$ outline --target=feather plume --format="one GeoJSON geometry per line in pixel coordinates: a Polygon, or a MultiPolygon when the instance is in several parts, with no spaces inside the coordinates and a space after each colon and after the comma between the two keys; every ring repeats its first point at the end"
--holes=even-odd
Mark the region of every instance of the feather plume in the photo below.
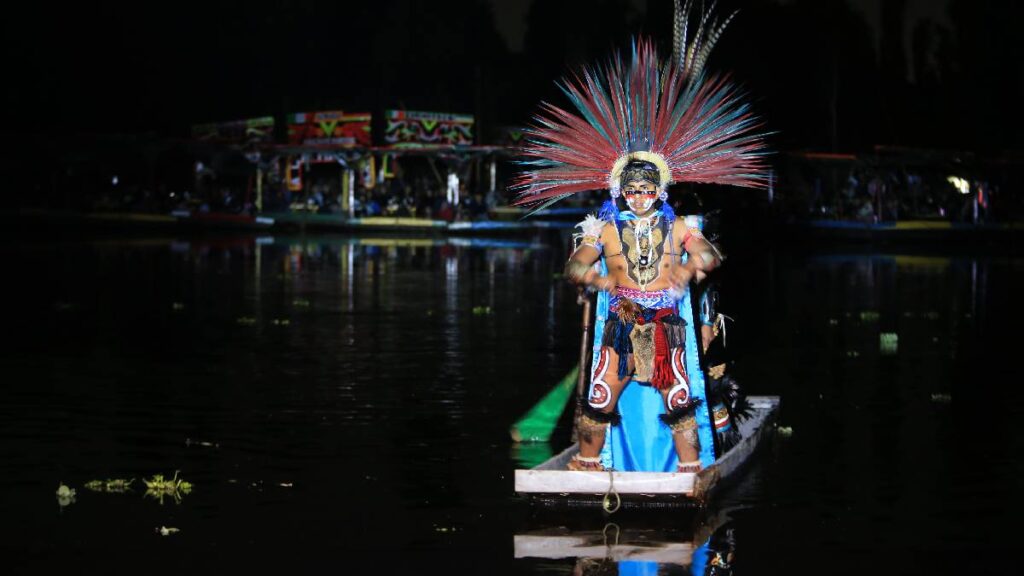
{"type": "Polygon", "coordinates": [[[686,19],[679,16],[682,14],[688,12],[690,0],[687,0],[687,4],[685,10],[681,7],[680,0],[674,0],[674,6],[673,37],[673,46],[672,61],[677,63],[681,62],[682,47],[685,45],[686,27],[686,19]]]}
{"type": "MultiPolygon", "coordinates": [[[[609,188],[612,169],[621,158],[641,152],[657,155],[665,161],[671,182],[711,183],[753,187],[766,185],[763,135],[756,132],[760,125],[745,101],[745,96],[723,76],[690,75],[671,61],[663,66],[651,41],[634,40],[629,62],[617,53],[606,64],[582,69],[559,84],[575,112],[548,102],[542,103],[521,149],[523,170],[512,183],[519,194],[513,203],[538,210],[577,192],[609,188]]],[[[686,52],[706,57],[706,51],[691,47],[686,52]]],[[[702,20],[697,37],[706,29],[702,20]]],[[[722,26],[714,27],[716,40],[722,26]]]]}
{"type": "Polygon", "coordinates": [[[692,0],[686,0],[685,4],[680,5],[680,0],[674,0],[673,45],[673,62],[688,76],[699,76],[703,71],[709,55],[712,49],[728,25],[739,11],[733,12],[719,24],[717,18],[711,19],[717,3],[713,2],[708,10],[701,15],[692,43],[687,43],[688,37],[687,33],[692,5],[692,0]]]}
{"type": "Polygon", "coordinates": [[[591,214],[586,216],[584,220],[577,224],[575,227],[580,229],[580,234],[583,236],[591,236],[600,237],[603,229],[607,222],[591,214]]]}

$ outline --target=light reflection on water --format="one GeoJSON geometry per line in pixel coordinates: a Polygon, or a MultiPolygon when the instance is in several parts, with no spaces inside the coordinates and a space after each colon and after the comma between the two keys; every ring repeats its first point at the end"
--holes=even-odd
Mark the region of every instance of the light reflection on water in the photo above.
{"type": "MultiPolygon", "coordinates": [[[[469,241],[323,238],[228,238],[6,247],[10,317],[18,337],[0,356],[6,379],[0,411],[2,499],[15,523],[4,523],[4,547],[16,551],[14,566],[96,564],[116,549],[151,555],[167,544],[152,528],[174,524],[183,531],[167,538],[182,552],[159,568],[266,567],[277,561],[302,569],[345,559],[378,557],[381,550],[415,550],[415,557],[390,558],[396,566],[477,566],[481,554],[496,572],[572,573],[579,559],[516,560],[513,537],[565,525],[569,516],[540,518],[512,494],[512,469],[539,462],[565,446],[569,428],[561,427],[551,445],[512,446],[506,428],[571,368],[578,353],[580,315],[575,292],[554,277],[566,255],[540,241],[487,246],[469,241]],[[80,487],[93,478],[172,474],[176,468],[197,487],[180,505],[157,504],[127,495],[92,494],[80,487]],[[79,488],[76,504],[58,510],[52,497],[58,481],[79,488]],[[212,550],[244,552],[233,564],[212,550]],[[214,441],[209,448],[185,440],[214,441]]],[[[739,574],[768,574],[808,563],[845,573],[877,565],[876,550],[926,550],[928,558],[887,560],[884,568],[945,573],[960,561],[987,567],[981,543],[1002,541],[989,527],[1010,516],[1021,480],[1014,416],[1020,415],[1013,347],[993,335],[1020,319],[1018,259],[736,251],[722,272],[722,310],[737,321],[727,331],[739,378],[751,393],[783,396],[782,423],[794,429],[717,507],[729,513],[739,574]],[[986,434],[981,442],[967,433],[982,421],[986,434]]],[[[698,542],[691,514],[666,520],[677,542],[698,542]]],[[[642,516],[616,522],[625,534],[643,533],[654,521],[642,516]]],[[[669,564],[661,573],[687,573],[684,564],[669,564]]],[[[587,569],[624,570],[600,561],[587,569]]]]}

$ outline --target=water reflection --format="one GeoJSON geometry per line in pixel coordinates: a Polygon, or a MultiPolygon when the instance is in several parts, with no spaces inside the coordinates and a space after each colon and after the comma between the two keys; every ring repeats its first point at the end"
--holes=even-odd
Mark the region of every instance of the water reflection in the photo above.
{"type": "Polygon", "coordinates": [[[514,556],[527,570],[540,568],[543,560],[546,571],[555,571],[584,576],[609,574],[628,575],[656,575],[721,576],[733,575],[737,555],[737,531],[727,511],[697,513],[688,529],[647,527],[644,519],[635,517],[620,521],[607,521],[602,525],[569,528],[564,526],[522,532],[514,535],[514,556]]]}
{"type": "MultiPolygon", "coordinates": [[[[20,551],[25,572],[106,562],[126,543],[144,555],[163,558],[169,541],[153,535],[154,526],[178,526],[179,565],[157,566],[156,573],[265,571],[263,549],[288,560],[287,571],[309,571],[358,554],[379,559],[383,551],[423,551],[434,566],[482,554],[497,573],[572,572],[577,560],[516,559],[511,549],[514,537],[563,524],[517,525],[530,508],[513,496],[512,470],[544,459],[568,443],[567,418],[548,445],[512,450],[507,428],[567,374],[578,358],[580,313],[575,292],[553,277],[566,256],[555,242],[328,237],[129,240],[0,246],[7,267],[8,321],[13,340],[0,350],[4,381],[0,412],[0,503],[13,521],[3,533],[7,549],[20,551]],[[83,486],[96,478],[140,478],[177,470],[196,487],[180,505],[91,492],[83,486]],[[60,511],[53,492],[61,483],[77,491],[74,504],[60,511]],[[190,438],[216,443],[216,449],[197,446],[190,438]]],[[[747,507],[731,519],[739,546],[735,564],[744,575],[778,573],[794,566],[822,566],[834,573],[854,573],[876,564],[878,549],[928,550],[926,559],[907,554],[886,565],[894,571],[947,573],[957,566],[986,567],[987,551],[1006,544],[1013,533],[993,530],[1013,519],[1021,474],[1014,457],[1024,445],[1015,424],[1021,411],[1017,340],[996,335],[1019,331],[1021,261],[983,256],[808,255],[786,250],[733,251],[722,277],[721,310],[736,320],[727,333],[737,359],[737,376],[751,394],[782,395],[782,423],[794,432],[757,479],[759,489],[732,500],[747,507]],[[984,423],[984,438],[968,433],[984,423]]],[[[621,544],[654,527],[647,518],[615,519],[621,544]]],[[[707,539],[671,524],[672,542],[697,550],[707,539]]],[[[410,569],[423,569],[423,555],[407,554],[410,569]]],[[[692,562],[659,567],[685,574],[692,562]]]]}
{"type": "MultiPolygon", "coordinates": [[[[1010,258],[930,255],[773,252],[765,255],[735,254],[723,270],[721,310],[736,320],[728,329],[738,377],[751,394],[778,394],[783,398],[782,424],[794,434],[771,454],[771,465],[753,479],[759,489],[733,496],[732,503],[746,505],[732,532],[742,536],[742,573],[775,573],[793,566],[822,566],[834,573],[857,573],[881,560],[893,571],[949,573],[955,565],[999,567],[998,560],[975,559],[981,542],[1010,543],[1010,536],[996,527],[1015,520],[1019,474],[1006,457],[1022,447],[1022,434],[1000,415],[1021,415],[1024,394],[1006,378],[1021,373],[1015,361],[1014,340],[999,336],[1013,332],[1023,316],[1019,293],[1023,260],[1010,258]],[[929,549],[928,559],[896,551],[929,549]],[[953,543],[950,548],[936,549],[940,542],[953,543]]],[[[592,528],[585,541],[600,548],[599,533],[592,528]]],[[[516,453],[517,464],[527,464],[528,454],[516,453]]],[[[552,451],[562,450],[566,443],[554,443],[552,451]]],[[[645,522],[628,526],[641,531],[645,522]]]]}

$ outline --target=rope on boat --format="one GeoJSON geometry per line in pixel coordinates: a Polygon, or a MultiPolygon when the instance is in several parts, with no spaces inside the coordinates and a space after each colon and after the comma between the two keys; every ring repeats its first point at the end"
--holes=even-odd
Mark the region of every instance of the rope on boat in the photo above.
{"type": "Polygon", "coordinates": [[[614,487],[614,470],[609,468],[609,489],[605,494],[602,501],[602,506],[605,512],[609,514],[612,514],[619,510],[621,506],[621,498],[614,487]],[[613,508],[611,498],[613,495],[615,499],[615,503],[613,508]]]}

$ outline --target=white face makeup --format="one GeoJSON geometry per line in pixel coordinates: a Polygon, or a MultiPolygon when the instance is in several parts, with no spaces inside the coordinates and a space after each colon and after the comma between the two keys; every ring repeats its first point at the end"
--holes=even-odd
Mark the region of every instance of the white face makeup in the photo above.
{"type": "Polygon", "coordinates": [[[638,216],[645,216],[651,209],[657,197],[657,189],[656,185],[648,181],[630,181],[625,184],[621,190],[627,204],[631,211],[638,216]]]}

